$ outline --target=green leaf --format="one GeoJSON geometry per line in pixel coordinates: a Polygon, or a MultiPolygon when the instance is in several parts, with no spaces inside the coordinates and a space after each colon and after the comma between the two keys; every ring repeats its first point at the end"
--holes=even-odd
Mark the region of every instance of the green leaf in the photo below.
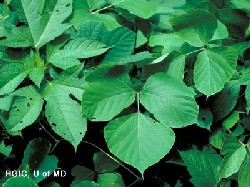
{"type": "Polygon", "coordinates": [[[94,154],[93,158],[95,170],[96,171],[99,173],[105,173],[110,172],[118,168],[120,165],[112,159],[103,153],[102,152],[98,152],[94,154]]]}
{"type": "Polygon", "coordinates": [[[226,26],[218,20],[217,21],[217,28],[211,40],[215,40],[224,39],[228,37],[229,35],[228,31],[226,26]]]}
{"type": "Polygon", "coordinates": [[[76,165],[72,168],[71,175],[76,178],[75,179],[72,183],[71,185],[74,186],[76,184],[80,183],[82,181],[89,180],[93,180],[95,176],[95,172],[91,170],[84,166],[76,165]]]}
{"type": "Polygon", "coordinates": [[[13,95],[17,96],[14,100],[11,109],[10,108],[9,118],[5,127],[9,131],[19,131],[32,124],[38,117],[39,116],[43,106],[43,99],[42,97],[36,90],[33,86],[29,86],[27,87],[23,87],[14,92],[13,95]]]}
{"type": "Polygon", "coordinates": [[[41,1],[38,4],[36,0],[21,0],[22,5],[33,39],[35,48],[39,48],[42,46],[55,38],[60,35],[71,26],[69,23],[62,23],[64,22],[66,18],[68,18],[72,11],[72,0],[59,0],[51,2],[52,6],[53,7],[47,7],[45,1],[41,1]]]}
{"type": "Polygon", "coordinates": [[[147,43],[148,40],[147,37],[145,37],[143,33],[139,30],[140,31],[137,31],[136,39],[136,43],[135,47],[137,48],[147,43]]]}
{"type": "Polygon", "coordinates": [[[249,12],[250,12],[250,2],[247,0],[230,0],[233,5],[237,7],[236,8],[245,10],[249,12]]]}
{"type": "Polygon", "coordinates": [[[17,185],[21,187],[21,186],[30,187],[38,187],[38,186],[35,181],[28,177],[12,177],[10,178],[4,183],[2,187],[16,187],[17,185]]]}
{"type": "Polygon", "coordinates": [[[72,187],[100,187],[100,185],[92,181],[85,180],[87,181],[83,181],[77,184],[73,184],[72,187]]]}
{"type": "Polygon", "coordinates": [[[2,142],[1,140],[0,145],[0,153],[6,156],[9,156],[12,150],[12,146],[10,145],[6,146],[3,140],[2,142]]]}
{"type": "Polygon", "coordinates": [[[120,60],[128,56],[130,56],[133,51],[135,43],[135,33],[128,29],[126,28],[120,27],[104,35],[102,42],[106,44],[107,46],[112,47],[106,55],[103,61],[102,60],[102,64],[107,64],[115,62],[120,60]]]}
{"type": "Polygon", "coordinates": [[[17,63],[8,63],[6,64],[0,68],[0,78],[1,76],[0,83],[0,95],[2,95],[13,92],[17,87],[25,78],[28,74],[28,72],[25,68],[23,64],[17,63]]]}
{"type": "Polygon", "coordinates": [[[81,107],[78,101],[80,102],[83,91],[84,85],[83,81],[69,74],[68,75],[66,71],[59,75],[55,81],[49,82],[44,91],[43,95],[45,100],[46,100],[45,113],[47,119],[52,128],[55,132],[66,140],[70,142],[74,147],[76,149],[78,145],[81,141],[84,136],[87,129],[87,120],[83,115],[81,111],[81,107]]]}
{"type": "Polygon", "coordinates": [[[245,97],[247,105],[246,108],[248,114],[250,110],[250,85],[248,85],[245,91],[245,97]]]}
{"type": "Polygon", "coordinates": [[[153,120],[147,116],[138,112],[136,113],[121,117],[111,121],[104,129],[104,134],[109,150],[120,159],[126,163],[131,165],[136,168],[140,171],[142,175],[146,169],[156,163],[166,155],[170,150],[174,143],[175,137],[173,130],[168,127],[161,124],[153,120]]]}
{"type": "Polygon", "coordinates": [[[231,129],[238,121],[239,119],[239,112],[237,111],[233,111],[231,115],[222,122],[222,126],[227,130],[231,129]]]}
{"type": "Polygon", "coordinates": [[[240,86],[236,84],[235,85],[236,81],[229,81],[231,82],[227,83],[222,91],[210,97],[210,108],[214,118],[214,121],[217,121],[222,119],[228,115],[233,109],[237,103],[237,101],[239,94],[240,90],[240,86]]]}
{"type": "Polygon", "coordinates": [[[83,98],[82,105],[83,113],[90,119],[94,121],[107,121],[111,119],[118,114],[124,109],[131,105],[135,100],[135,92],[133,89],[133,87],[128,75],[123,73],[121,76],[115,77],[102,76],[94,78],[93,80],[89,81],[87,86],[83,94],[83,98]]]}
{"type": "Polygon", "coordinates": [[[77,40],[71,40],[63,49],[58,51],[51,56],[50,60],[53,65],[53,61],[62,61],[65,59],[84,58],[88,58],[99,55],[107,51],[110,48],[107,48],[105,44],[99,42],[94,40],[79,39],[77,40]]]}
{"type": "Polygon", "coordinates": [[[162,51],[162,54],[168,54],[173,51],[178,51],[180,48],[184,43],[183,41],[178,35],[170,33],[165,34],[161,34],[162,33],[158,34],[154,34],[150,36],[149,41],[149,46],[154,47],[159,45],[164,47],[162,51]]]}
{"type": "Polygon", "coordinates": [[[249,174],[250,168],[250,161],[247,161],[243,169],[240,173],[238,179],[238,181],[239,187],[248,187],[250,183],[250,172],[249,174]]]}
{"type": "Polygon", "coordinates": [[[215,131],[210,135],[209,140],[210,144],[214,147],[218,149],[222,149],[223,146],[226,139],[226,133],[221,129],[215,131]]]}
{"type": "Polygon", "coordinates": [[[170,75],[172,77],[178,80],[183,81],[184,77],[185,60],[185,57],[187,56],[180,54],[172,54],[174,55],[170,55],[169,63],[167,69],[166,73],[170,75]]]}
{"type": "Polygon", "coordinates": [[[191,180],[195,187],[208,186],[216,186],[220,179],[219,176],[219,171],[222,158],[218,155],[205,151],[199,151],[196,149],[190,149],[192,150],[185,151],[181,151],[180,154],[185,163],[187,167],[188,171],[192,177],[191,180]]]}
{"type": "Polygon", "coordinates": [[[106,173],[104,174],[99,174],[97,179],[97,183],[102,187],[125,187],[125,185],[121,175],[118,173],[106,173]]]}
{"type": "Polygon", "coordinates": [[[213,120],[213,116],[209,108],[204,108],[206,109],[200,108],[198,119],[198,121],[197,125],[200,127],[210,130],[210,128],[212,124],[213,120]]]}
{"type": "Polygon", "coordinates": [[[231,136],[228,137],[225,143],[221,152],[221,154],[225,155],[220,168],[220,177],[222,178],[226,178],[239,171],[240,168],[247,153],[246,148],[241,145],[237,138],[231,135],[231,136]]]}
{"type": "Polygon", "coordinates": [[[198,106],[194,99],[194,91],[183,83],[169,76],[165,73],[158,73],[151,76],[150,77],[145,84],[143,89],[140,95],[140,101],[143,106],[149,111],[154,114],[155,117],[162,123],[171,127],[175,128],[179,128],[183,127],[197,123],[198,111],[198,106]]]}
{"type": "Polygon", "coordinates": [[[228,82],[232,76],[235,70],[237,62],[237,55],[236,51],[232,48],[228,47],[216,47],[214,48],[206,49],[201,52],[198,56],[195,64],[194,71],[194,78],[195,84],[198,90],[208,96],[215,94],[223,88],[226,82],[228,82]]]}
{"type": "Polygon", "coordinates": [[[14,97],[14,96],[10,94],[11,95],[6,95],[5,97],[1,98],[0,99],[0,110],[2,110],[9,111],[12,105],[12,104],[14,97]]]}
{"type": "Polygon", "coordinates": [[[214,15],[210,13],[205,10],[197,9],[193,9],[184,14],[177,16],[170,20],[170,22],[176,34],[182,38],[185,41],[191,45],[195,46],[196,47],[201,47],[207,44],[208,42],[213,36],[217,27],[217,21],[214,15]]]}
{"type": "Polygon", "coordinates": [[[90,11],[94,10],[100,7],[100,6],[103,2],[105,0],[84,0],[86,1],[78,0],[74,0],[73,3],[73,7],[76,8],[83,8],[90,11]]]}
{"type": "Polygon", "coordinates": [[[144,19],[147,19],[151,17],[151,16],[155,14],[158,9],[158,7],[156,3],[151,2],[144,0],[135,0],[137,1],[131,0],[111,0],[111,3],[116,7],[122,8],[128,10],[130,13],[140,17],[144,19]]]}

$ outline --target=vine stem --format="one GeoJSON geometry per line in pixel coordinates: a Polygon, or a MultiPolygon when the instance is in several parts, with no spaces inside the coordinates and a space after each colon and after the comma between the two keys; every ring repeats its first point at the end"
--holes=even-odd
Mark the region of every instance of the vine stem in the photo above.
{"type": "Polygon", "coordinates": [[[125,0],[122,0],[115,3],[111,4],[110,4],[102,8],[92,12],[92,14],[99,13],[99,12],[107,9],[122,2],[125,0]]]}
{"type": "Polygon", "coordinates": [[[111,159],[120,165],[125,169],[128,171],[138,179],[136,180],[140,180],[140,181],[144,179],[136,174],[123,164],[109,154],[104,151],[104,150],[92,143],[87,141],[83,141],[83,142],[92,146],[98,149],[99,150],[111,159]]]}

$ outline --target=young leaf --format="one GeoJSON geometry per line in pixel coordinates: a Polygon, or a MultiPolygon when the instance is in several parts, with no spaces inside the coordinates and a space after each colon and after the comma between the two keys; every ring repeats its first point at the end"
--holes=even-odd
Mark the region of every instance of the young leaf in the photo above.
{"type": "Polygon", "coordinates": [[[220,156],[209,152],[203,151],[199,151],[196,149],[190,149],[192,150],[185,151],[181,151],[180,154],[185,163],[190,174],[192,176],[191,181],[194,185],[195,187],[208,186],[216,186],[220,179],[219,176],[219,172],[220,166],[222,159],[220,156]]]}
{"type": "Polygon", "coordinates": [[[194,99],[194,92],[191,88],[187,87],[184,83],[175,79],[171,77],[165,73],[158,73],[151,76],[150,77],[145,84],[143,89],[140,94],[140,101],[143,106],[149,111],[154,114],[154,115],[161,123],[170,126],[168,127],[179,128],[183,127],[197,123],[198,111],[198,106],[194,99]]]}
{"type": "Polygon", "coordinates": [[[39,116],[43,106],[43,99],[42,97],[36,90],[33,86],[27,86],[29,87],[25,87],[21,88],[12,94],[16,96],[13,102],[13,104],[10,110],[9,117],[5,126],[8,131],[19,131],[32,124],[38,117],[39,116]]]}
{"type": "Polygon", "coordinates": [[[88,85],[83,94],[82,109],[84,114],[90,119],[94,121],[107,121],[111,119],[118,114],[124,109],[131,105],[135,100],[135,92],[133,89],[132,84],[127,74],[122,74],[121,76],[115,77],[106,77],[104,76],[98,77],[88,82],[88,85]]]}
{"type": "Polygon", "coordinates": [[[47,119],[52,128],[55,132],[66,140],[70,142],[74,147],[76,149],[78,145],[81,141],[84,136],[87,129],[87,120],[83,115],[81,111],[81,107],[79,103],[77,103],[81,101],[81,96],[83,92],[83,82],[79,79],[70,75],[64,75],[65,72],[58,76],[56,80],[49,82],[44,91],[43,95],[45,100],[46,100],[45,113],[47,119]]]}
{"type": "Polygon", "coordinates": [[[17,87],[25,78],[28,74],[28,70],[26,69],[25,68],[23,64],[17,63],[8,63],[6,64],[0,68],[0,78],[1,76],[0,83],[0,95],[2,95],[13,92],[17,87]]]}
{"type": "Polygon", "coordinates": [[[147,116],[138,112],[130,115],[121,117],[116,119],[112,121],[105,127],[104,132],[105,139],[107,143],[109,150],[120,159],[138,169],[143,176],[144,171],[150,166],[156,163],[166,155],[170,150],[174,143],[175,135],[172,129],[157,122],[156,122],[147,116]]]}
{"type": "Polygon", "coordinates": [[[217,21],[214,15],[205,10],[197,9],[193,9],[195,10],[191,10],[184,14],[177,16],[170,20],[170,22],[174,30],[178,36],[179,36],[185,41],[191,45],[195,46],[196,47],[201,47],[207,44],[208,42],[213,36],[217,27],[217,21]]]}
{"type": "Polygon", "coordinates": [[[234,73],[237,62],[237,55],[236,51],[232,48],[228,47],[216,47],[214,48],[206,49],[201,52],[198,56],[195,64],[194,71],[194,78],[195,84],[198,90],[208,96],[212,95],[219,91],[224,87],[225,83],[229,81],[233,74],[234,73]]]}
{"type": "Polygon", "coordinates": [[[42,46],[55,38],[60,35],[71,26],[69,23],[62,23],[64,22],[66,18],[68,18],[72,11],[72,0],[56,0],[52,2],[53,6],[54,7],[46,7],[50,5],[48,5],[47,1],[44,0],[39,2],[39,3],[35,0],[21,0],[21,2],[27,21],[29,25],[30,31],[32,35],[34,43],[35,48],[39,48],[42,46]]]}

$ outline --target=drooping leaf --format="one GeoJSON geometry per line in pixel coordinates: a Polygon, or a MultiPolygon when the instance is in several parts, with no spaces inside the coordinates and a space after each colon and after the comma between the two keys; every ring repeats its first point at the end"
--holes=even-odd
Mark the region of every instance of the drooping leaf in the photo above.
{"type": "Polygon", "coordinates": [[[67,74],[66,70],[66,74],[62,74],[58,76],[56,80],[49,82],[45,89],[43,93],[44,99],[46,100],[45,113],[47,119],[52,128],[55,132],[66,140],[70,142],[74,147],[76,149],[78,145],[81,141],[84,136],[87,129],[87,124],[86,117],[82,113],[80,104],[77,102],[81,102],[81,96],[83,92],[84,82],[71,74],[67,74]]]}
{"type": "Polygon", "coordinates": [[[0,68],[0,78],[1,76],[0,83],[0,95],[2,95],[13,92],[17,87],[25,78],[28,74],[27,68],[26,70],[24,66],[25,65],[18,63],[8,63],[6,64],[0,68]]]}
{"type": "Polygon", "coordinates": [[[208,96],[215,94],[223,88],[226,82],[228,82],[234,73],[237,62],[237,55],[236,51],[232,48],[226,47],[214,47],[216,48],[211,48],[207,50],[203,50],[198,56],[195,64],[194,71],[194,79],[197,89],[208,96]]]}
{"type": "Polygon", "coordinates": [[[85,115],[90,119],[94,121],[107,121],[111,119],[115,116],[119,114],[123,109],[131,105],[135,100],[135,92],[133,89],[132,84],[127,74],[122,74],[121,76],[115,77],[101,76],[94,79],[88,82],[88,85],[85,90],[83,94],[82,108],[85,115]]]}
{"type": "Polygon", "coordinates": [[[16,187],[18,184],[18,186],[33,187],[38,187],[38,186],[35,181],[28,177],[25,177],[20,176],[16,177],[12,177],[7,180],[3,185],[2,187],[16,187]]]}
{"type": "Polygon", "coordinates": [[[220,179],[219,174],[220,165],[222,160],[222,158],[218,155],[209,152],[203,151],[199,151],[196,149],[190,149],[192,150],[185,151],[181,151],[180,154],[185,163],[190,174],[192,176],[191,181],[194,185],[195,187],[208,186],[216,186],[220,179]]]}
{"type": "Polygon", "coordinates": [[[173,130],[168,127],[156,122],[152,119],[145,115],[138,112],[133,114],[126,116],[121,117],[111,121],[104,129],[104,134],[109,150],[120,159],[136,168],[143,174],[145,170],[150,166],[156,163],[167,154],[173,145],[175,138],[173,130]]]}
{"type": "Polygon", "coordinates": [[[118,173],[107,173],[103,174],[99,174],[97,179],[97,183],[102,187],[114,187],[118,186],[121,187],[125,187],[125,185],[121,175],[118,173]]]}
{"type": "Polygon", "coordinates": [[[40,1],[39,3],[35,0],[21,0],[21,2],[25,15],[26,18],[29,25],[30,31],[32,35],[33,39],[34,45],[36,48],[40,48],[42,46],[55,38],[60,35],[71,26],[69,23],[62,23],[64,22],[66,18],[68,18],[72,11],[72,0],[56,0],[50,3],[54,6],[52,7],[47,7],[48,3],[47,1],[40,1]]]}
{"type": "Polygon", "coordinates": [[[19,131],[32,124],[38,117],[39,116],[43,106],[43,99],[42,97],[36,90],[33,86],[27,86],[29,87],[24,87],[19,89],[12,94],[16,96],[13,102],[11,109],[10,108],[9,118],[6,125],[5,126],[8,131],[19,131]]]}
{"type": "Polygon", "coordinates": [[[145,108],[152,113],[153,113],[156,118],[162,123],[171,127],[175,128],[179,128],[183,127],[197,123],[198,111],[198,106],[194,99],[194,91],[183,83],[171,77],[165,73],[158,73],[153,75],[147,80],[141,93],[140,94],[140,101],[145,108]]]}
{"type": "Polygon", "coordinates": [[[250,167],[250,161],[246,162],[246,163],[242,171],[240,172],[238,180],[239,187],[248,187],[250,183],[250,173],[249,175],[250,167]]]}
{"type": "Polygon", "coordinates": [[[229,136],[223,146],[223,149],[221,150],[221,154],[224,155],[224,158],[221,165],[220,170],[220,177],[222,178],[226,178],[239,171],[240,168],[247,153],[246,148],[241,145],[239,141],[235,136],[231,135],[232,136],[229,136]]]}
{"type": "Polygon", "coordinates": [[[207,44],[208,42],[213,36],[217,27],[217,21],[214,15],[205,10],[197,9],[193,9],[195,10],[191,10],[184,14],[177,16],[170,20],[170,22],[176,34],[182,38],[185,41],[191,45],[195,46],[196,47],[201,47],[207,44]]]}

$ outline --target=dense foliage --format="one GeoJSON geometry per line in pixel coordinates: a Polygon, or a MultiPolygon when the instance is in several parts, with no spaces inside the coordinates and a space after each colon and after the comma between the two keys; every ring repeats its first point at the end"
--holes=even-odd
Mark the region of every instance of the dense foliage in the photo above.
{"type": "Polygon", "coordinates": [[[250,135],[250,49],[250,0],[74,0],[5,0],[0,5],[0,104],[1,139],[0,148],[2,186],[9,187],[18,185],[27,187],[44,186],[100,187],[147,186],[193,186],[197,187],[230,186],[249,187],[250,183],[250,135]],[[6,176],[6,171],[18,170],[28,172],[28,176],[6,176]],[[58,179],[51,174],[60,168],[67,172],[67,176],[58,179]],[[51,171],[48,175],[34,175],[37,170],[44,172],[51,171]]]}

